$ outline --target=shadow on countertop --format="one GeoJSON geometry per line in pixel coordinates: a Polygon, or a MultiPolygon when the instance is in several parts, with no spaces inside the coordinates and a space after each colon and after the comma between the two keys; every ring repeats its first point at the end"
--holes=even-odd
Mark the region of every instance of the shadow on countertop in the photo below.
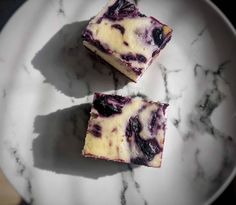
{"type": "Polygon", "coordinates": [[[53,171],[59,173],[81,176],[91,178],[98,178],[103,176],[112,175],[122,171],[126,171],[130,169],[126,164],[111,162],[103,160],[97,160],[90,158],[86,158],[81,155],[84,143],[85,135],[86,135],[87,123],[89,119],[89,113],[91,108],[90,104],[83,104],[62,110],[59,110],[53,113],[43,116],[37,116],[34,123],[34,132],[40,134],[33,142],[33,150],[34,166],[38,168],[53,171]]]}
{"type": "MultiPolygon", "coordinates": [[[[91,94],[95,92],[101,92],[115,90],[121,88],[127,84],[129,80],[121,74],[113,69],[99,58],[97,58],[83,46],[81,34],[83,30],[89,21],[83,21],[66,25],[56,33],[36,55],[32,61],[34,68],[40,71],[45,78],[45,82],[51,84],[59,91],[70,97],[80,98],[91,94]]],[[[44,116],[37,116],[34,122],[34,132],[40,134],[33,142],[33,154],[35,167],[42,169],[50,170],[55,172],[73,175],[77,175],[90,178],[96,178],[117,173],[123,171],[130,169],[126,164],[115,163],[102,160],[96,160],[89,158],[84,158],[81,154],[84,143],[84,139],[86,134],[87,124],[91,107],[89,104],[82,104],[77,106],[54,112],[44,116]]]]}
{"type": "Polygon", "coordinates": [[[45,83],[48,83],[52,85],[59,91],[70,97],[80,98],[91,94],[94,92],[101,92],[113,90],[116,90],[125,86],[129,81],[127,78],[114,69],[110,69],[111,67],[83,46],[81,33],[88,23],[88,20],[65,25],[61,28],[46,44],[35,56],[32,61],[33,67],[41,72],[41,73],[45,78],[45,83]]]}

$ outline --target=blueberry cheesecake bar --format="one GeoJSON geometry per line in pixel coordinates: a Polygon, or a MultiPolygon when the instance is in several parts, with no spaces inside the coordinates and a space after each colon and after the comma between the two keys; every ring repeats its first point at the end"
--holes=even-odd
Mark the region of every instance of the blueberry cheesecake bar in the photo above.
{"type": "Polygon", "coordinates": [[[138,8],[132,3],[126,0],[110,0],[98,15],[91,20],[82,35],[84,40],[83,43],[86,47],[99,56],[118,70],[132,80],[136,82],[142,75],[147,68],[152,62],[153,60],[164,47],[171,38],[172,29],[159,21],[153,17],[148,17],[140,12],[138,8]]]}
{"type": "Polygon", "coordinates": [[[169,105],[163,103],[148,101],[138,97],[133,98],[114,95],[95,93],[91,113],[85,140],[85,144],[83,150],[83,155],[86,157],[90,157],[115,161],[149,166],[152,167],[161,167],[162,154],[165,136],[166,124],[166,109],[169,105]]]}

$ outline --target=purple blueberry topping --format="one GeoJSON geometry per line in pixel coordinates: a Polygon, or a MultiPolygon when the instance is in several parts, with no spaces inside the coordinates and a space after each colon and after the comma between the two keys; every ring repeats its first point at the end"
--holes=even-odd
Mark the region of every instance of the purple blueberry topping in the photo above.
{"type": "Polygon", "coordinates": [[[97,22],[95,23],[100,24],[103,18],[104,17],[100,17],[97,21],[97,22]]]}
{"type": "Polygon", "coordinates": [[[161,104],[158,110],[155,113],[154,111],[152,112],[150,122],[148,127],[151,134],[152,135],[156,135],[158,131],[158,130],[163,129],[161,130],[165,130],[166,125],[166,121],[164,120],[163,120],[165,113],[166,109],[168,106],[168,104],[161,104]]]}
{"type": "Polygon", "coordinates": [[[135,158],[131,158],[131,163],[137,164],[138,165],[147,165],[147,162],[145,158],[137,157],[135,158]]]}
{"type": "Polygon", "coordinates": [[[145,14],[139,13],[138,16],[141,17],[147,17],[145,14]]]}
{"type": "Polygon", "coordinates": [[[163,49],[166,45],[171,39],[171,35],[168,35],[168,37],[166,37],[165,41],[163,43],[160,48],[161,49],[163,49]]]}
{"type": "Polygon", "coordinates": [[[117,128],[116,127],[112,129],[112,132],[117,132],[117,128]]]}
{"type": "Polygon", "coordinates": [[[165,38],[164,34],[163,33],[163,29],[161,28],[154,28],[152,32],[152,36],[154,40],[154,42],[158,47],[162,47],[161,46],[165,38]]]}
{"type": "Polygon", "coordinates": [[[82,35],[82,36],[84,39],[85,40],[89,42],[98,49],[103,52],[109,54],[113,53],[112,52],[108,47],[108,46],[101,44],[102,43],[98,40],[94,40],[93,35],[93,34],[90,30],[86,29],[85,29],[82,35]]]}
{"type": "Polygon", "coordinates": [[[123,96],[111,95],[101,95],[97,94],[95,99],[93,103],[94,104],[94,108],[98,111],[99,114],[105,117],[108,117],[113,115],[114,114],[120,114],[122,111],[123,106],[128,103],[132,100],[130,98],[122,97],[123,96]]]}
{"type": "Polygon", "coordinates": [[[109,100],[113,101],[114,102],[115,101],[123,105],[124,105],[130,102],[131,100],[132,99],[128,97],[124,97],[116,95],[107,95],[109,100]]]}
{"type": "Polygon", "coordinates": [[[141,75],[142,73],[142,68],[140,68],[132,67],[132,69],[137,75],[141,75]]]}
{"type": "Polygon", "coordinates": [[[149,33],[147,29],[146,28],[143,36],[144,39],[147,39],[148,37],[148,33],[149,33]]]}
{"type": "Polygon", "coordinates": [[[160,49],[155,50],[152,54],[152,57],[156,56],[160,51],[160,49]]]}
{"type": "Polygon", "coordinates": [[[166,114],[166,110],[169,105],[170,104],[162,104],[163,114],[165,115],[166,114]]]}
{"type": "Polygon", "coordinates": [[[100,125],[96,124],[94,124],[91,130],[91,133],[96,137],[101,137],[101,131],[102,129],[100,125]]]}
{"type": "Polygon", "coordinates": [[[132,55],[134,54],[131,53],[127,53],[129,54],[122,54],[121,57],[123,60],[128,61],[137,61],[141,63],[146,63],[147,60],[146,57],[141,54],[132,55]]]}
{"type": "Polygon", "coordinates": [[[99,40],[95,40],[91,42],[93,45],[101,51],[108,54],[111,54],[112,52],[110,49],[101,44],[99,40]]]}
{"type": "Polygon", "coordinates": [[[129,46],[129,45],[126,41],[122,42],[125,44],[123,45],[129,46]]]}
{"type": "Polygon", "coordinates": [[[152,16],[150,16],[151,20],[151,23],[155,25],[158,24],[163,25],[161,22],[152,16]]]}
{"type": "Polygon", "coordinates": [[[115,106],[111,104],[108,103],[105,97],[101,97],[100,99],[96,99],[94,102],[94,107],[99,113],[100,114],[105,117],[108,117],[114,114],[117,114],[122,112],[120,106],[115,106]]]}
{"type": "Polygon", "coordinates": [[[91,31],[87,29],[85,29],[82,34],[82,36],[85,40],[90,42],[93,38],[93,35],[91,31]]]}
{"type": "Polygon", "coordinates": [[[135,139],[136,144],[137,144],[143,153],[145,157],[149,161],[150,161],[154,158],[156,154],[160,153],[161,149],[159,146],[159,145],[156,139],[154,138],[149,139],[145,140],[138,136],[136,136],[135,139]]]}
{"type": "Polygon", "coordinates": [[[125,32],[125,28],[119,24],[114,24],[110,27],[118,29],[121,33],[123,35],[125,32]]]}
{"type": "Polygon", "coordinates": [[[161,149],[156,139],[154,138],[148,139],[144,139],[139,135],[142,130],[142,126],[140,121],[139,120],[137,115],[136,117],[132,117],[130,118],[125,132],[127,137],[127,141],[129,142],[131,141],[130,138],[134,136],[135,142],[142,152],[143,153],[146,160],[151,161],[155,156],[157,154],[161,151],[161,149]]]}
{"type": "Polygon", "coordinates": [[[148,127],[150,132],[152,135],[156,135],[158,131],[158,129],[162,128],[161,127],[158,122],[158,118],[160,118],[159,113],[158,115],[158,111],[154,112],[152,112],[151,119],[148,127]]]}
{"type": "Polygon", "coordinates": [[[136,59],[136,57],[134,55],[130,54],[122,54],[121,57],[123,60],[128,61],[135,61],[136,59]]]}
{"type": "Polygon", "coordinates": [[[136,57],[138,62],[145,63],[146,63],[147,60],[146,57],[140,54],[137,54],[136,57]]]}
{"type": "Polygon", "coordinates": [[[152,54],[152,57],[156,56],[160,51],[162,49],[163,49],[170,40],[171,38],[171,33],[170,33],[165,36],[163,33],[163,28],[156,28],[152,31],[152,35],[154,42],[159,48],[155,50],[152,54]]]}
{"type": "Polygon", "coordinates": [[[140,15],[139,10],[135,7],[136,6],[128,1],[124,0],[117,0],[114,4],[109,7],[107,12],[103,16],[109,19],[114,21],[117,20],[121,20],[126,17],[135,17],[140,15]]]}
{"type": "Polygon", "coordinates": [[[112,141],[109,141],[109,145],[111,148],[112,144],[112,141]]]}
{"type": "Polygon", "coordinates": [[[133,136],[138,136],[142,129],[142,126],[137,116],[135,117],[131,117],[129,120],[129,122],[126,128],[126,136],[129,138],[133,136]]]}

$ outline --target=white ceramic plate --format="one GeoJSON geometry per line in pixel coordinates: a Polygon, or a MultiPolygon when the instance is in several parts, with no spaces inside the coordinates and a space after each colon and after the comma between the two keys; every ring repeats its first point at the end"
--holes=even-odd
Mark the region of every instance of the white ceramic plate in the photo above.
{"type": "Polygon", "coordinates": [[[86,204],[123,204],[150,204],[173,205],[207,204],[211,202],[223,191],[235,174],[236,152],[235,148],[236,132],[235,120],[236,80],[236,35],[232,27],[221,13],[208,1],[183,0],[142,0],[138,3],[142,12],[156,17],[174,28],[173,38],[161,54],[137,84],[130,82],[120,74],[113,71],[96,59],[92,59],[87,50],[82,47],[80,35],[89,18],[95,15],[107,1],[103,0],[90,1],[80,0],[29,0],[18,10],[2,32],[0,38],[0,164],[7,177],[21,195],[27,200],[39,205],[86,204]],[[113,93],[115,89],[118,94],[128,95],[140,93],[153,100],[170,102],[168,126],[164,151],[162,168],[130,167],[126,165],[84,158],[80,155],[83,144],[88,110],[94,91],[113,93]]]}

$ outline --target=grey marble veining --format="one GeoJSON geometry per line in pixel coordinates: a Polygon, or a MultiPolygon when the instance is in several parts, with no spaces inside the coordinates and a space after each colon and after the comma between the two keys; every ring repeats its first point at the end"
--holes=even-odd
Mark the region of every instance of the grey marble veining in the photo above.
{"type": "Polygon", "coordinates": [[[0,76],[0,107],[1,117],[0,142],[8,142],[7,145],[0,143],[0,163],[11,182],[27,201],[37,205],[66,204],[104,204],[108,201],[115,205],[123,204],[150,205],[157,203],[171,205],[199,205],[219,195],[218,191],[232,175],[236,164],[235,157],[235,85],[233,77],[235,73],[235,37],[222,19],[205,1],[181,0],[174,1],[170,4],[164,0],[135,1],[145,14],[159,18],[174,29],[173,38],[158,58],[136,84],[132,82],[83,47],[81,33],[91,17],[97,14],[98,8],[102,7],[104,1],[54,0],[52,1],[28,1],[18,13],[18,18],[13,17],[4,36],[0,38],[0,63],[4,68],[0,76]],[[141,97],[149,100],[169,102],[168,121],[163,158],[162,169],[153,169],[140,166],[136,167],[101,160],[87,159],[81,156],[90,108],[94,92],[102,92],[141,97]],[[23,18],[25,27],[19,26],[23,18]]]}
{"type": "Polygon", "coordinates": [[[195,178],[196,180],[203,179],[204,181],[205,177],[205,173],[203,168],[200,162],[199,161],[199,156],[200,150],[201,149],[197,148],[194,154],[194,157],[197,168],[196,169],[196,174],[195,178]]]}
{"type": "MultiPolygon", "coordinates": [[[[196,130],[202,130],[208,133],[214,137],[221,137],[225,138],[224,134],[222,133],[213,126],[211,122],[210,118],[214,110],[222,103],[225,98],[225,95],[218,89],[219,85],[218,84],[223,82],[219,82],[220,78],[225,84],[225,81],[222,75],[223,69],[224,71],[224,66],[228,64],[231,61],[225,61],[219,65],[217,69],[218,70],[213,70],[205,68],[205,67],[198,64],[195,65],[193,70],[195,78],[196,76],[197,78],[199,70],[203,72],[205,76],[210,76],[211,78],[209,83],[210,85],[198,102],[196,103],[195,108],[188,116],[188,120],[190,128],[192,129],[192,128],[196,130]]],[[[176,128],[179,128],[181,121],[180,112],[181,112],[179,107],[178,110],[178,117],[172,120],[173,123],[176,128]]],[[[184,138],[187,139],[189,138],[191,134],[187,133],[184,138]]],[[[168,90],[167,92],[167,100],[168,98],[168,90]]]]}
{"type": "Polygon", "coordinates": [[[206,180],[211,182],[220,184],[225,176],[227,172],[226,170],[231,169],[234,165],[234,160],[230,157],[233,151],[235,154],[235,143],[232,137],[226,134],[219,130],[212,124],[211,117],[215,109],[219,107],[220,105],[226,98],[225,94],[219,88],[222,83],[229,87],[229,84],[224,78],[223,72],[225,68],[225,66],[231,62],[227,60],[219,64],[216,70],[210,69],[198,64],[194,66],[193,72],[195,77],[198,77],[200,71],[204,76],[209,78],[209,86],[203,94],[198,102],[196,103],[195,108],[188,116],[188,127],[187,131],[181,130],[182,124],[180,113],[181,112],[179,107],[177,118],[173,119],[172,122],[178,131],[179,130],[181,136],[184,141],[196,138],[200,135],[206,133],[214,139],[214,140],[221,141],[224,155],[220,171],[213,177],[207,177],[204,170],[203,166],[199,160],[199,154],[201,153],[201,149],[197,148],[194,154],[194,156],[196,167],[196,171],[195,180],[206,180]]]}
{"type": "Polygon", "coordinates": [[[196,111],[194,112],[198,113],[196,117],[190,115],[190,124],[197,127],[198,128],[202,128],[208,133],[217,138],[221,137],[225,138],[225,135],[218,130],[213,126],[211,122],[210,117],[215,109],[222,103],[226,96],[219,89],[220,78],[225,84],[225,81],[222,75],[222,71],[223,73],[225,66],[231,62],[227,60],[222,63],[218,66],[217,70],[211,70],[207,69],[202,66],[199,65],[194,67],[194,73],[196,77],[197,75],[197,69],[202,69],[202,70],[206,76],[209,75],[211,76],[211,87],[205,91],[205,93],[200,100],[196,105],[196,111]],[[192,117],[195,119],[191,119],[192,117]]]}
{"type": "Polygon", "coordinates": [[[177,117],[172,119],[171,120],[174,126],[178,129],[181,122],[181,119],[180,108],[178,108],[177,115],[177,117]]]}
{"type": "Polygon", "coordinates": [[[20,154],[18,153],[18,149],[11,147],[9,148],[9,152],[16,164],[17,172],[18,176],[24,179],[26,184],[27,196],[28,194],[27,198],[29,199],[29,204],[33,204],[34,198],[33,200],[32,189],[31,178],[29,174],[29,171],[22,160],[20,154]]]}
{"type": "Polygon", "coordinates": [[[197,37],[192,41],[190,45],[193,46],[204,34],[207,30],[207,27],[209,26],[204,26],[199,32],[197,35],[197,37]]]}
{"type": "Polygon", "coordinates": [[[7,94],[7,93],[6,89],[3,89],[2,94],[2,98],[6,98],[7,94]]]}
{"type": "Polygon", "coordinates": [[[23,68],[25,72],[29,75],[30,75],[30,72],[27,66],[25,65],[23,65],[23,68]]]}
{"type": "Polygon", "coordinates": [[[58,12],[58,14],[64,16],[65,17],[66,16],[64,8],[64,4],[63,0],[58,0],[59,7],[58,12]]]}
{"type": "Polygon", "coordinates": [[[16,167],[18,168],[17,172],[21,177],[24,173],[26,168],[24,164],[21,162],[19,154],[17,150],[18,149],[12,148],[10,148],[10,152],[18,166],[16,167]]]}
{"type": "Polygon", "coordinates": [[[126,180],[124,179],[124,175],[125,174],[121,173],[122,187],[120,194],[120,201],[121,205],[126,205],[127,204],[126,200],[126,196],[125,195],[128,188],[128,184],[126,180]]]}
{"type": "Polygon", "coordinates": [[[146,199],[144,197],[141,191],[141,186],[137,181],[135,177],[134,170],[134,169],[138,167],[138,166],[131,167],[133,166],[131,165],[125,165],[128,167],[128,171],[126,172],[122,172],[120,176],[121,176],[121,183],[120,200],[120,204],[123,205],[130,204],[134,202],[135,200],[135,198],[131,198],[130,195],[131,192],[132,194],[132,196],[135,197],[139,198],[138,204],[148,205],[148,203],[146,199]]]}
{"type": "Polygon", "coordinates": [[[144,205],[148,205],[148,204],[147,200],[143,197],[143,195],[141,191],[141,186],[137,181],[135,178],[134,170],[132,166],[133,166],[137,167],[134,165],[128,165],[129,170],[132,182],[134,183],[134,186],[137,192],[138,194],[139,192],[139,194],[143,200],[144,201],[144,205]]]}
{"type": "Polygon", "coordinates": [[[182,92],[184,91],[183,89],[181,93],[176,95],[176,94],[171,93],[171,92],[168,85],[168,77],[170,74],[174,74],[182,71],[181,70],[181,69],[172,70],[168,70],[164,65],[159,63],[159,68],[160,68],[164,83],[165,93],[165,97],[164,101],[168,103],[172,100],[176,100],[182,97],[182,92]]]}

